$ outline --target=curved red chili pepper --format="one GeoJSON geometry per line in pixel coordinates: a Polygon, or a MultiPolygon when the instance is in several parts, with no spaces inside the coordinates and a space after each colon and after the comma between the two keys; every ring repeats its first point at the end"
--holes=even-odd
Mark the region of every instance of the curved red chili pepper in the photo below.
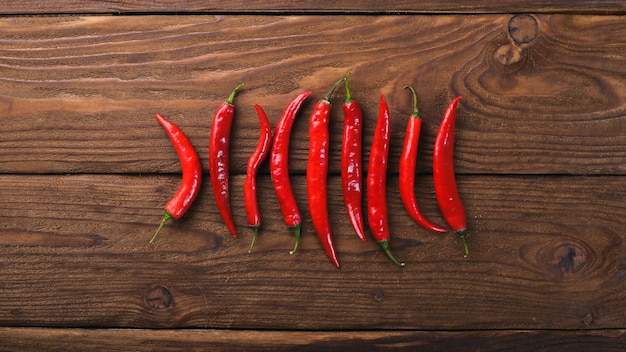
{"type": "Polygon", "coordinates": [[[398,266],[404,266],[405,264],[396,260],[389,248],[390,233],[388,225],[388,213],[386,195],[386,179],[389,149],[390,127],[390,118],[387,104],[383,95],[381,94],[378,120],[376,126],[368,164],[367,177],[367,185],[368,223],[374,239],[383,248],[390,259],[398,266]]]}
{"type": "Polygon", "coordinates": [[[399,189],[404,206],[411,218],[417,223],[426,229],[434,232],[445,233],[446,229],[431,222],[421,213],[418,207],[414,192],[415,180],[415,173],[419,139],[422,121],[417,106],[417,95],[413,87],[405,86],[404,89],[410,89],[413,95],[414,109],[408,121],[399,168],[399,189]]]}
{"type": "Polygon", "coordinates": [[[453,156],[454,152],[454,135],[457,105],[461,98],[460,95],[450,103],[445,113],[442,121],[435,141],[433,155],[433,175],[435,192],[439,207],[446,221],[452,229],[461,239],[463,243],[466,257],[468,255],[467,234],[465,211],[458,192],[456,181],[453,156]]]}
{"type": "Polygon", "coordinates": [[[261,221],[257,200],[256,183],[256,174],[259,167],[266,157],[270,149],[271,143],[271,125],[267,116],[261,106],[254,104],[259,119],[260,127],[260,136],[255,150],[248,160],[246,176],[244,183],[244,202],[249,225],[253,230],[253,237],[249,252],[251,252],[257,237],[261,221]]]}
{"type": "Polygon", "coordinates": [[[156,114],[156,118],[161,125],[165,130],[171,141],[180,160],[182,171],[182,180],[177,191],[165,206],[165,214],[158,228],[149,243],[153,243],[165,223],[172,218],[178,220],[184,215],[191,205],[198,194],[201,184],[202,174],[202,170],[199,158],[192,144],[182,131],[173,123],[164,118],[160,114],[156,114]]]}
{"type": "Polygon", "coordinates": [[[345,78],[346,99],[343,106],[344,120],[342,144],[342,167],[341,172],[342,186],[344,201],[349,218],[354,229],[360,239],[365,243],[366,239],[364,232],[364,223],[362,209],[362,173],[361,169],[362,149],[362,112],[359,103],[352,99],[349,87],[348,78],[350,73],[348,73],[345,78]]]}
{"type": "Polygon", "coordinates": [[[293,193],[289,176],[288,164],[289,146],[292,127],[297,114],[303,102],[313,92],[307,91],[296,96],[288,105],[283,112],[275,128],[275,132],[272,149],[270,153],[270,172],[274,187],[286,225],[292,230],[296,239],[295,248],[289,253],[294,254],[299,244],[300,236],[301,216],[293,193]]]}
{"type": "Polygon", "coordinates": [[[310,142],[309,153],[306,175],[306,180],[309,210],[313,225],[327,255],[333,264],[339,269],[340,266],[334,246],[332,238],[328,214],[327,187],[327,181],[329,145],[329,116],[331,108],[331,97],[337,86],[345,80],[345,77],[334,84],[326,97],[317,103],[310,117],[309,138],[310,142]]]}
{"type": "Polygon", "coordinates": [[[231,233],[233,237],[237,237],[231,211],[229,196],[229,152],[230,134],[234,112],[233,100],[238,90],[242,88],[244,84],[239,84],[231,93],[226,102],[222,103],[218,108],[215,114],[210,135],[209,148],[209,166],[211,182],[216,204],[224,221],[231,233]]]}

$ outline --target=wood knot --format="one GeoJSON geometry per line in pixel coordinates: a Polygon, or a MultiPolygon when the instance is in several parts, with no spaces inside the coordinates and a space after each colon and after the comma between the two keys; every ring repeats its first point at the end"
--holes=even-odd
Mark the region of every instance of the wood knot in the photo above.
{"type": "Polygon", "coordinates": [[[514,64],[518,62],[522,59],[522,51],[520,47],[511,44],[507,44],[499,47],[495,53],[495,59],[501,64],[506,66],[514,64]]]}
{"type": "Polygon", "coordinates": [[[588,259],[589,255],[587,249],[583,246],[576,243],[568,242],[563,242],[559,243],[552,243],[540,249],[537,254],[537,262],[542,265],[544,269],[554,277],[562,280],[577,279],[585,272],[584,268],[589,264],[588,259]]]}
{"type": "Polygon", "coordinates": [[[147,290],[145,299],[147,306],[153,309],[165,309],[171,306],[173,301],[173,297],[169,289],[165,287],[160,285],[156,285],[147,290]]]}
{"type": "Polygon", "coordinates": [[[589,247],[583,243],[569,240],[556,239],[545,243],[534,243],[524,247],[521,253],[523,259],[540,270],[553,280],[564,281],[577,280],[586,275],[593,268],[595,256],[589,247]]]}
{"type": "Polygon", "coordinates": [[[575,273],[579,271],[583,266],[585,262],[586,256],[585,251],[581,248],[575,245],[571,244],[562,244],[554,250],[552,262],[556,269],[563,274],[570,273],[575,273]]]}
{"type": "Polygon", "coordinates": [[[381,289],[374,289],[372,293],[373,295],[374,300],[378,302],[382,301],[384,297],[384,291],[381,289]]]}
{"type": "Polygon", "coordinates": [[[517,15],[510,18],[507,31],[511,42],[500,46],[496,51],[494,57],[496,61],[505,66],[512,65],[521,61],[523,57],[523,47],[527,45],[539,36],[539,29],[537,20],[532,15],[517,15]]]}
{"type": "Polygon", "coordinates": [[[533,16],[529,15],[517,15],[512,17],[509,21],[508,26],[508,31],[509,35],[514,42],[518,45],[528,44],[539,36],[539,28],[537,20],[533,16]]]}
{"type": "Polygon", "coordinates": [[[593,321],[593,317],[591,313],[589,313],[585,315],[582,320],[585,325],[587,326],[591,325],[593,321]]]}

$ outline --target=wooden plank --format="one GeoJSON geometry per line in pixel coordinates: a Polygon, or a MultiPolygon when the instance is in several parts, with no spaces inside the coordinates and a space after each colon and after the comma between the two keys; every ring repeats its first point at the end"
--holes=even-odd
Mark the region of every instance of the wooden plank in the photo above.
{"type": "MultiPolygon", "coordinates": [[[[252,236],[244,221],[241,192],[242,176],[234,176],[232,202],[239,238],[232,238],[218,216],[207,186],[187,217],[166,226],[154,246],[147,243],[162,215],[162,207],[178,183],[176,177],[157,176],[57,175],[44,176],[0,175],[0,296],[0,326],[264,329],[277,330],[360,330],[385,329],[436,330],[547,329],[621,329],[626,326],[624,264],[626,226],[624,222],[626,189],[624,176],[585,177],[581,176],[459,176],[459,188],[468,212],[470,255],[464,259],[461,245],[453,235],[429,234],[411,222],[400,204],[395,177],[389,180],[389,201],[392,236],[391,247],[396,256],[408,264],[403,268],[395,267],[371,239],[364,244],[353,234],[343,208],[339,179],[331,176],[329,192],[332,228],[342,267],[337,270],[326,258],[310,223],[302,178],[295,178],[295,191],[303,213],[303,241],[297,254],[288,254],[294,243],[279,214],[268,174],[259,179],[263,227],[253,254],[246,253],[252,236]]],[[[430,189],[431,179],[419,178],[417,195],[424,213],[434,221],[442,223],[430,189]]]]}
{"type": "MultiPolygon", "coordinates": [[[[109,16],[9,17],[0,19],[0,114],[3,136],[0,146],[0,173],[128,173],[179,172],[177,157],[153,117],[157,111],[177,122],[191,137],[206,165],[206,148],[213,111],[241,81],[247,86],[236,99],[238,110],[233,132],[232,172],[241,173],[256,142],[259,127],[252,104],[258,102],[267,110],[274,125],[287,102],[303,89],[314,91],[295,127],[290,165],[294,173],[304,172],[308,147],[307,118],[316,100],[322,98],[336,79],[351,70],[354,97],[362,102],[365,116],[364,154],[367,159],[380,93],[386,94],[392,110],[391,172],[396,170],[407,116],[411,110],[410,95],[401,87],[412,83],[418,90],[424,123],[418,171],[429,172],[431,147],[444,108],[455,95],[464,95],[459,113],[457,153],[457,172],[467,174],[624,174],[626,170],[626,69],[626,23],[621,16],[525,15],[369,16],[109,16]]],[[[339,90],[331,120],[331,173],[339,172],[341,124],[340,104],[345,95],[339,90]]]]}
{"type": "Polygon", "coordinates": [[[378,14],[403,12],[408,13],[522,13],[526,12],[543,13],[555,13],[622,14],[626,11],[626,7],[622,1],[612,0],[592,1],[539,0],[533,1],[515,1],[511,0],[500,2],[480,0],[470,2],[464,1],[445,1],[441,0],[421,1],[398,0],[381,2],[372,0],[340,1],[304,1],[290,2],[271,0],[249,2],[242,0],[234,0],[227,2],[216,0],[200,0],[190,1],[172,0],[150,1],[145,0],[135,1],[126,0],[114,1],[89,1],[66,0],[47,2],[28,0],[19,2],[4,0],[0,2],[0,13],[7,14],[112,13],[193,13],[286,13],[351,13],[378,14]]]}
{"type": "Polygon", "coordinates": [[[539,351],[545,352],[569,349],[583,352],[590,351],[622,351],[626,346],[625,330],[557,331],[515,331],[461,331],[455,332],[411,331],[339,331],[335,332],[219,330],[128,330],[9,328],[0,328],[0,340],[4,351],[18,351],[23,352],[47,350],[51,352],[73,350],[79,349],[86,352],[107,350],[113,352],[137,351],[203,351],[231,351],[235,350],[256,351],[344,351],[348,350],[423,351],[539,351]]]}

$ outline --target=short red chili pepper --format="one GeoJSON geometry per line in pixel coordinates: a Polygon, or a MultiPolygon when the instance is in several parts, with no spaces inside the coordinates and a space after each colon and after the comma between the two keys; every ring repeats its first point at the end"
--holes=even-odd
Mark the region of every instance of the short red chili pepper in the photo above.
{"type": "Polygon", "coordinates": [[[214,116],[213,123],[210,135],[209,148],[209,167],[211,182],[216,204],[224,221],[231,233],[233,237],[237,237],[230,207],[229,186],[229,148],[231,127],[233,122],[234,110],[233,100],[236,94],[244,85],[240,83],[231,93],[226,102],[222,103],[218,108],[214,116]]]}
{"type": "Polygon", "coordinates": [[[156,118],[161,125],[165,130],[171,141],[180,160],[182,171],[182,180],[177,191],[165,206],[165,214],[158,228],[149,243],[153,243],[160,231],[168,220],[173,219],[179,220],[187,211],[198,194],[200,189],[202,176],[202,170],[199,158],[192,144],[179,127],[169,121],[159,114],[156,114],[156,118]]]}
{"type": "Polygon", "coordinates": [[[254,104],[259,119],[260,127],[260,136],[256,148],[248,160],[246,176],[244,183],[244,202],[249,225],[253,230],[253,237],[249,251],[251,252],[256,240],[258,234],[258,230],[261,224],[261,219],[258,207],[256,187],[256,178],[257,170],[268,154],[271,144],[271,133],[272,135],[271,125],[265,112],[260,105],[254,104]]]}
{"type": "Polygon", "coordinates": [[[381,93],[378,120],[375,129],[374,137],[369,158],[367,176],[367,185],[368,223],[374,239],[384,250],[390,259],[398,266],[404,266],[404,262],[399,262],[392,254],[389,248],[390,233],[388,223],[388,212],[386,196],[386,179],[388,160],[390,133],[390,118],[388,106],[383,95],[381,93]]]}
{"type": "Polygon", "coordinates": [[[418,207],[414,192],[415,180],[415,173],[419,139],[422,121],[417,104],[417,95],[413,87],[405,86],[404,89],[410,89],[413,95],[414,109],[408,121],[399,168],[399,189],[404,206],[411,218],[417,223],[426,229],[435,232],[444,233],[448,230],[433,223],[426,218],[420,211],[418,207]]]}
{"type": "Polygon", "coordinates": [[[466,217],[463,205],[459,196],[456,180],[453,157],[454,151],[454,137],[457,105],[461,98],[460,96],[452,100],[446,110],[435,141],[433,153],[433,173],[435,193],[441,211],[446,221],[450,226],[455,234],[459,236],[463,243],[466,257],[468,254],[466,217]]]}
{"type": "Polygon", "coordinates": [[[359,103],[352,99],[348,80],[350,73],[348,73],[345,78],[346,99],[343,106],[344,120],[342,142],[342,168],[341,172],[342,186],[344,201],[349,218],[354,229],[360,239],[365,243],[366,239],[364,232],[364,223],[362,209],[362,172],[361,168],[362,152],[362,111],[359,103]]]}
{"type": "Polygon", "coordinates": [[[298,247],[300,238],[301,215],[293,193],[289,176],[288,164],[289,146],[291,131],[294,121],[301,106],[305,99],[313,92],[307,91],[297,95],[288,105],[283,112],[275,128],[273,144],[270,154],[270,172],[274,187],[285,223],[292,231],[296,239],[295,248],[289,253],[294,254],[298,247]]]}
{"type": "Polygon", "coordinates": [[[331,97],[337,86],[346,79],[342,78],[333,85],[326,97],[317,103],[310,117],[309,138],[310,143],[308,161],[306,173],[306,180],[309,209],[313,225],[327,255],[333,264],[338,268],[340,267],[332,237],[328,213],[327,186],[328,159],[329,149],[329,116],[331,109],[331,97]]]}

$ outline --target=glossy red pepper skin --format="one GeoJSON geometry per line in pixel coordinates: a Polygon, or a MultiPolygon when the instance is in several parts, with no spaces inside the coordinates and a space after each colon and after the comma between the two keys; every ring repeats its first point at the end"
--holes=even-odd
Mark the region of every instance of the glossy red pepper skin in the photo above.
{"type": "Polygon", "coordinates": [[[209,168],[212,188],[216,204],[225,224],[227,226],[233,237],[237,236],[230,206],[229,181],[229,155],[230,135],[235,109],[233,103],[234,96],[243,85],[239,84],[232,92],[227,101],[221,104],[218,108],[214,116],[210,137],[209,146],[209,168]]]}
{"type": "Polygon", "coordinates": [[[419,225],[428,230],[439,233],[444,233],[448,232],[446,229],[429,221],[421,212],[418,207],[414,192],[415,182],[415,173],[418,150],[419,138],[421,128],[422,120],[417,107],[417,99],[415,91],[412,87],[407,86],[406,88],[411,90],[413,94],[414,104],[414,110],[408,120],[404,142],[399,167],[399,188],[402,201],[410,217],[419,225]]]}
{"type": "Polygon", "coordinates": [[[468,248],[466,239],[467,231],[465,211],[458,192],[454,167],[454,140],[456,114],[458,103],[461,99],[460,95],[450,103],[446,110],[435,141],[433,153],[433,175],[435,192],[438,204],[444,218],[455,234],[459,236],[463,243],[466,257],[468,254],[468,248]]]}
{"type": "Polygon", "coordinates": [[[310,117],[309,138],[309,153],[306,174],[306,181],[309,210],[313,224],[322,245],[328,257],[334,265],[338,268],[340,267],[332,237],[328,213],[327,186],[328,159],[329,151],[329,117],[331,109],[331,103],[330,99],[334,90],[344,79],[340,79],[332,88],[325,99],[320,100],[316,105],[310,117]]]}
{"type": "Polygon", "coordinates": [[[159,114],[156,114],[156,119],[165,130],[173,145],[181,163],[182,173],[182,179],[178,189],[174,195],[168,202],[165,207],[165,214],[157,230],[149,242],[153,243],[165,223],[172,218],[178,220],[185,214],[199,193],[202,177],[202,169],[198,155],[195,149],[189,140],[178,126],[169,121],[159,114]]]}
{"type": "Polygon", "coordinates": [[[285,223],[292,231],[297,240],[294,249],[289,253],[293,254],[297,249],[300,237],[301,215],[292,190],[289,174],[288,165],[288,159],[291,131],[294,121],[301,106],[307,97],[311,95],[312,91],[307,91],[299,94],[290,102],[283,112],[276,126],[270,154],[270,172],[275,191],[285,223]]]}
{"type": "Polygon", "coordinates": [[[270,149],[272,132],[269,120],[265,112],[260,105],[254,104],[259,119],[260,127],[260,133],[256,148],[248,160],[246,175],[244,182],[244,202],[249,226],[253,229],[253,237],[249,252],[251,252],[257,237],[259,228],[261,224],[261,219],[258,207],[256,184],[256,175],[259,167],[268,155],[270,149]]]}
{"type": "Polygon", "coordinates": [[[354,229],[360,239],[364,242],[366,241],[362,206],[362,128],[363,121],[362,111],[359,103],[352,99],[349,87],[348,79],[349,73],[345,79],[346,99],[343,105],[343,110],[344,120],[342,142],[342,163],[341,176],[344,201],[349,218],[354,229]]]}
{"type": "Polygon", "coordinates": [[[379,108],[379,114],[376,126],[368,163],[367,178],[366,184],[367,188],[367,195],[368,223],[374,240],[383,248],[390,259],[398,266],[404,266],[404,263],[397,261],[390,251],[389,247],[390,233],[388,222],[388,212],[386,196],[386,180],[388,161],[390,134],[390,118],[388,106],[383,95],[381,93],[379,108]]]}

